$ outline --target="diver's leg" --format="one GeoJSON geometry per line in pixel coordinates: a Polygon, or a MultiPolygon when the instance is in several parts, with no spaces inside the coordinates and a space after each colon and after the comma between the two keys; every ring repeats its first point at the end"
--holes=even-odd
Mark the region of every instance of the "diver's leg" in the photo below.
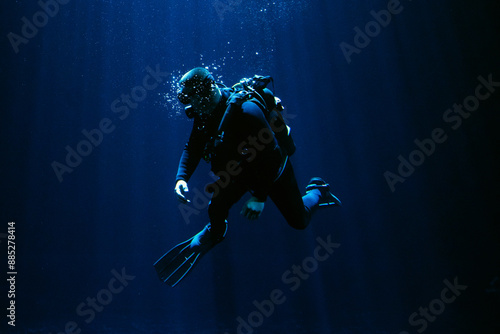
{"type": "Polygon", "coordinates": [[[227,224],[226,220],[228,216],[230,208],[247,192],[247,188],[240,183],[232,180],[228,185],[219,187],[209,203],[208,212],[210,222],[209,227],[213,240],[219,243],[224,238],[227,228],[227,224]]]}
{"type": "Polygon", "coordinates": [[[167,284],[171,286],[177,285],[195,266],[204,255],[213,247],[224,239],[227,228],[227,218],[230,207],[239,200],[246,191],[244,187],[234,182],[225,187],[218,189],[218,193],[215,193],[209,205],[209,210],[210,223],[205,226],[200,232],[188,240],[178,245],[168,252],[161,258],[154,265],[160,279],[167,284]]]}
{"type": "Polygon", "coordinates": [[[290,161],[288,161],[282,174],[278,180],[274,184],[269,195],[284,217],[289,225],[296,229],[305,229],[308,225],[312,215],[319,205],[321,197],[321,193],[319,189],[314,189],[308,192],[306,195],[302,196],[297,183],[292,166],[290,161]]]}

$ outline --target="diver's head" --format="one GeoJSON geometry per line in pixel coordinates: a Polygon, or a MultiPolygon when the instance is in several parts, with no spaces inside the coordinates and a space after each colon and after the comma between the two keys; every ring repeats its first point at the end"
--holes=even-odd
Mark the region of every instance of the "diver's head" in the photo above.
{"type": "Polygon", "coordinates": [[[205,68],[198,67],[191,70],[182,76],[178,84],[179,88],[177,94],[179,101],[186,106],[186,114],[190,119],[196,115],[209,114],[215,109],[221,98],[221,94],[211,73],[205,68]]]}

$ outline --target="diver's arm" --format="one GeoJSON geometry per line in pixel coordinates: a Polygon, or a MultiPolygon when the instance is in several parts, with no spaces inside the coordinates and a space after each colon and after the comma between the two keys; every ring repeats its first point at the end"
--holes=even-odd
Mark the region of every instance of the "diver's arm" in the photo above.
{"type": "Polygon", "coordinates": [[[176,182],[180,180],[184,180],[184,181],[188,182],[190,178],[196,169],[199,162],[202,156],[203,148],[199,148],[200,145],[193,145],[191,139],[185,146],[183,151],[179,162],[178,169],[176,177],[176,182]]]}
{"type": "Polygon", "coordinates": [[[255,103],[247,102],[242,105],[243,113],[244,126],[248,132],[249,136],[247,138],[249,149],[254,150],[255,154],[252,161],[249,162],[249,167],[254,169],[257,173],[255,174],[256,178],[252,184],[253,203],[264,203],[273,184],[279,169],[281,162],[281,154],[276,140],[271,127],[261,109],[255,103]],[[253,140],[248,139],[253,137],[253,140]],[[269,139],[271,135],[273,138],[269,139]]]}
{"type": "Polygon", "coordinates": [[[176,178],[176,184],[174,190],[178,199],[183,203],[189,202],[186,195],[189,191],[187,183],[194,172],[202,156],[205,143],[201,134],[196,129],[196,124],[194,124],[192,132],[188,142],[185,146],[179,162],[176,178]]]}
{"type": "MultiPolygon", "coordinates": [[[[249,173],[256,179],[251,180],[252,196],[242,207],[241,214],[251,220],[258,219],[264,208],[267,197],[276,176],[281,160],[281,156],[275,139],[262,141],[263,133],[272,134],[272,130],[261,109],[254,102],[244,102],[241,107],[241,115],[229,120],[222,129],[229,138],[228,143],[232,143],[233,147],[227,149],[240,152],[241,143],[254,153],[247,157],[242,163],[243,168],[249,168],[254,171],[249,173]],[[274,164],[273,161],[279,161],[274,164]]],[[[221,140],[224,142],[226,137],[221,140]]]]}

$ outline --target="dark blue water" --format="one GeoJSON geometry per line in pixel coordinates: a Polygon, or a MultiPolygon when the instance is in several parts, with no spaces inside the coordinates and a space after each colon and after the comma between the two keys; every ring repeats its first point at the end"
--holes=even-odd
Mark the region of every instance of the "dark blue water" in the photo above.
{"type": "MultiPolygon", "coordinates": [[[[1,210],[0,231],[2,272],[0,333],[195,333],[200,334],[271,333],[401,334],[408,333],[498,333],[500,300],[499,161],[498,138],[500,82],[499,5],[493,1],[258,1],[218,0],[202,1],[44,0],[37,2],[5,0],[1,5],[2,58],[1,67],[1,210]],[[208,68],[220,82],[229,85],[254,74],[273,75],[276,94],[282,99],[297,147],[292,161],[300,188],[304,187],[311,176],[323,176],[345,205],[319,211],[306,231],[290,229],[270,200],[258,222],[249,222],[238,214],[242,201],[230,213],[228,238],[206,255],[193,273],[174,289],[160,283],[151,264],[168,249],[198,232],[209,221],[205,208],[184,220],[173,192],[177,163],[192,126],[175,97],[176,82],[183,73],[198,65],[208,68]],[[8,274],[8,240],[15,241],[15,275],[8,274]],[[313,257],[321,242],[337,244],[320,262],[313,257]],[[15,301],[15,323],[7,309],[15,301]]],[[[202,162],[189,184],[193,191],[212,181],[208,165],[202,162]]]]}

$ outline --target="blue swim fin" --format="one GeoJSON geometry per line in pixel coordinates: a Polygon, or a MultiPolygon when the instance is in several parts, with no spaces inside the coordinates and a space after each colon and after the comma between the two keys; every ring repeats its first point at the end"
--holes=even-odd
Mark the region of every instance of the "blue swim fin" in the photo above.
{"type": "Polygon", "coordinates": [[[163,255],[154,265],[156,271],[160,280],[173,287],[183,278],[184,278],[194,265],[199,258],[200,253],[196,255],[194,250],[190,247],[193,237],[179,244],[163,255]]]}
{"type": "Polygon", "coordinates": [[[321,197],[319,203],[319,207],[336,206],[341,206],[342,204],[340,200],[334,194],[330,192],[330,185],[325,181],[321,178],[317,177],[313,177],[309,182],[306,188],[306,193],[311,191],[314,189],[318,189],[321,193],[321,197]]]}
{"type": "Polygon", "coordinates": [[[205,254],[218,243],[223,240],[221,239],[213,240],[210,231],[210,223],[203,230],[191,238],[179,244],[174,247],[155,262],[154,267],[160,280],[168,285],[173,287],[176,285],[191,271],[201,258],[205,254]]]}

